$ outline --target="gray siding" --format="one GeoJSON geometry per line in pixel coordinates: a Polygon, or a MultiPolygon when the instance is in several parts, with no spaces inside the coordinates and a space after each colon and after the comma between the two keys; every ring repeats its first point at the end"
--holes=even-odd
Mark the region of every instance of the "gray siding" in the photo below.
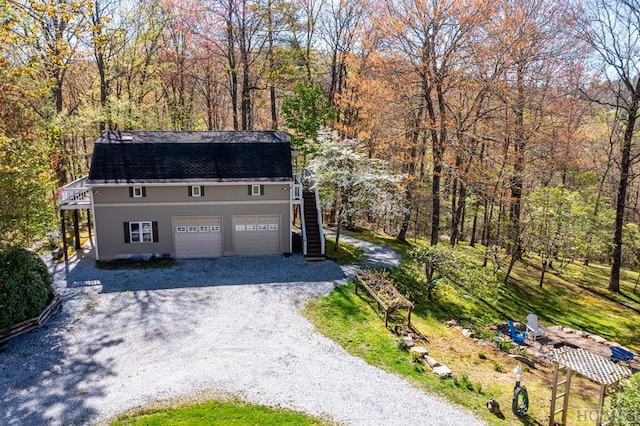
{"type": "Polygon", "coordinates": [[[124,254],[168,253],[175,258],[173,235],[172,216],[221,216],[223,220],[222,226],[223,238],[223,252],[225,256],[234,255],[232,228],[232,215],[271,215],[276,214],[281,216],[281,247],[285,250],[290,250],[291,214],[289,184],[264,184],[264,196],[249,196],[247,185],[213,186],[205,186],[205,197],[189,197],[187,185],[177,187],[157,186],[146,186],[146,197],[138,198],[129,197],[129,187],[94,187],[95,223],[100,260],[108,260],[124,254]],[[158,221],[158,243],[125,243],[123,222],[158,221]]]}

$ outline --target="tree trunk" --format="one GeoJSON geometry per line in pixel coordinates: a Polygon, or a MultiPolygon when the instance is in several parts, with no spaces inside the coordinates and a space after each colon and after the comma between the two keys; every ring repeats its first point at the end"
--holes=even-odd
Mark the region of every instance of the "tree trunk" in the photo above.
{"type": "Polygon", "coordinates": [[[411,215],[411,211],[410,207],[411,207],[412,196],[411,185],[407,184],[405,191],[406,209],[403,218],[400,230],[397,236],[397,239],[403,242],[406,242],[406,234],[410,223],[411,215]]]}
{"type": "Polygon", "coordinates": [[[543,259],[542,264],[542,268],[541,275],[539,283],[539,287],[542,288],[543,288],[543,284],[545,275],[547,269],[548,263],[546,259],[543,259]]]}
{"type": "Polygon", "coordinates": [[[523,74],[525,72],[519,64],[516,77],[517,79],[516,85],[517,95],[516,104],[514,109],[515,121],[514,159],[513,170],[513,174],[511,180],[511,203],[509,217],[511,221],[512,243],[511,255],[519,259],[522,254],[521,240],[520,236],[521,228],[520,222],[521,204],[523,185],[524,159],[525,142],[524,129],[524,107],[525,99],[523,74]]]}
{"type": "Polygon", "coordinates": [[[234,7],[234,2],[229,0],[227,5],[228,9],[226,20],[227,28],[227,41],[227,59],[229,68],[228,72],[230,79],[230,92],[233,122],[233,130],[239,130],[238,107],[238,72],[235,53],[235,35],[233,23],[234,7]]]}
{"type": "MultiPolygon", "coordinates": [[[[622,156],[620,166],[620,180],[618,188],[616,207],[615,229],[613,242],[612,263],[609,285],[609,290],[613,292],[620,292],[620,272],[622,260],[622,247],[625,206],[631,163],[631,149],[640,99],[639,96],[634,95],[628,113],[628,117],[627,126],[625,130],[623,142],[622,156]]],[[[636,93],[640,94],[640,77],[637,77],[636,86],[636,93]]]]}
{"type": "Polygon", "coordinates": [[[473,217],[471,234],[470,239],[470,245],[471,247],[475,247],[476,241],[477,225],[479,206],[480,208],[480,199],[479,194],[476,194],[476,200],[473,217]]]}

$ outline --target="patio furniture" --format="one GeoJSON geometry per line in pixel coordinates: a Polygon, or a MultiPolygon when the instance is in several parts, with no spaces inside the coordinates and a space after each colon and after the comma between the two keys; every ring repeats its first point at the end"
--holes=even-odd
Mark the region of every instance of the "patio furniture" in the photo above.
{"type": "Polygon", "coordinates": [[[637,355],[621,347],[614,347],[616,346],[610,348],[612,354],[610,358],[613,362],[618,362],[623,361],[629,365],[631,360],[637,355]]]}
{"type": "Polygon", "coordinates": [[[518,346],[518,350],[520,350],[520,348],[524,343],[526,339],[528,333],[527,332],[516,329],[514,325],[512,320],[508,320],[509,332],[509,336],[513,342],[517,344],[518,346]]]}
{"type": "Polygon", "coordinates": [[[526,325],[528,334],[532,337],[534,341],[539,337],[542,337],[546,335],[546,327],[542,326],[543,325],[538,324],[538,320],[537,315],[533,314],[529,314],[527,317],[527,323],[526,325]]]}

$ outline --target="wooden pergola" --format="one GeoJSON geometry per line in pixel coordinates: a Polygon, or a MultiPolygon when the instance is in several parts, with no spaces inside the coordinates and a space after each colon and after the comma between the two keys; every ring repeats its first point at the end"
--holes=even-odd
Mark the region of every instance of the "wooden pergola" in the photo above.
{"type": "Polygon", "coordinates": [[[560,424],[566,425],[570,386],[572,373],[576,372],[594,382],[600,384],[600,392],[597,413],[596,426],[602,426],[602,413],[606,387],[618,383],[621,379],[631,376],[632,372],[629,368],[616,364],[607,358],[590,352],[581,348],[573,348],[563,347],[552,351],[552,360],[554,364],[554,369],[549,421],[549,426],[555,426],[555,416],[561,412],[562,416],[560,424]],[[561,408],[556,409],[556,402],[559,398],[563,398],[563,404],[561,408]],[[561,368],[566,368],[565,378],[562,380],[559,373],[561,368]],[[558,387],[564,385],[564,391],[558,395],[558,387]]]}

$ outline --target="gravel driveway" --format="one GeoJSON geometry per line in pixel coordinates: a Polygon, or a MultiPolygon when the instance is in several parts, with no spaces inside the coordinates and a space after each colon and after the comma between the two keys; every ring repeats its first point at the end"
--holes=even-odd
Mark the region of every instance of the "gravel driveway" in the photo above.
{"type": "Polygon", "coordinates": [[[72,263],[67,270],[60,264],[54,272],[55,284],[63,300],[63,308],[40,329],[9,342],[0,356],[0,424],[16,425],[59,424],[82,424],[100,422],[123,411],[162,400],[214,398],[218,396],[236,396],[248,401],[293,409],[352,425],[470,425],[481,423],[469,414],[421,391],[401,378],[384,372],[347,353],[339,346],[316,331],[299,312],[309,298],[329,293],[345,274],[334,262],[306,263],[299,255],[288,258],[278,256],[263,258],[227,258],[180,261],[171,269],[127,271],[98,271],[92,262],[72,263]]]}

